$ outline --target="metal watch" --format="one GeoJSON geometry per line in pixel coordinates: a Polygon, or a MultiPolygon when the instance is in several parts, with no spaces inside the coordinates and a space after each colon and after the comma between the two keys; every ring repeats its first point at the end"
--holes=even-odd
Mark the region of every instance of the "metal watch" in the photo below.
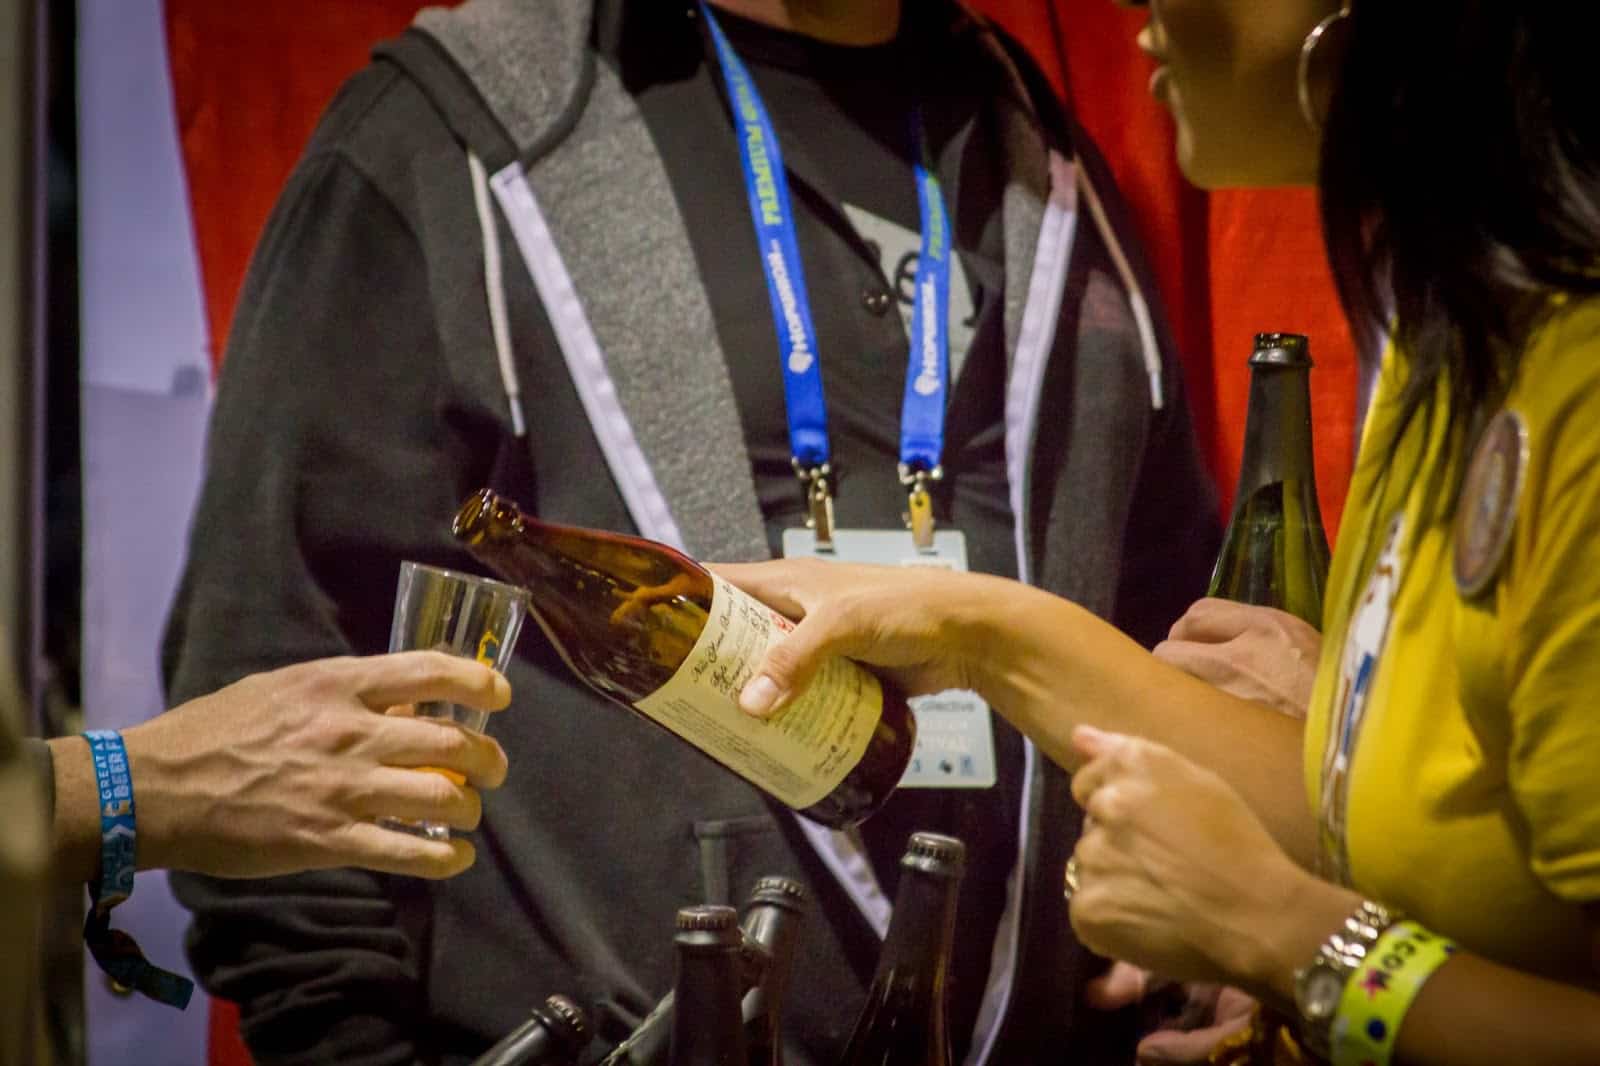
{"type": "Polygon", "coordinates": [[[1346,983],[1372,950],[1384,931],[1400,917],[1399,913],[1374,902],[1364,901],[1320,947],[1316,956],[1305,966],[1295,972],[1295,1000],[1299,1015],[1302,1043],[1307,1049],[1325,1060],[1330,1057],[1332,1025],[1342,999],[1346,983]]]}

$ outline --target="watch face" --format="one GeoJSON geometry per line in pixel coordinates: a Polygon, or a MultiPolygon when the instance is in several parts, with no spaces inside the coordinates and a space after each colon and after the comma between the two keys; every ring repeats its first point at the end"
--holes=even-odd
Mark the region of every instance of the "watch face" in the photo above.
{"type": "Polygon", "coordinates": [[[1335,1013],[1342,997],[1345,982],[1342,976],[1329,969],[1318,967],[1307,978],[1305,992],[1304,1014],[1313,1019],[1330,1019],[1335,1013]]]}

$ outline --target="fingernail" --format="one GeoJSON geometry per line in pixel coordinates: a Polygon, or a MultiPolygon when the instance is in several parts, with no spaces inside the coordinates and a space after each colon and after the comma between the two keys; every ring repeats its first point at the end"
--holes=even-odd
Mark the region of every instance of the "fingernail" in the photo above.
{"type": "Polygon", "coordinates": [[[740,693],[739,702],[740,707],[745,713],[758,716],[764,715],[769,712],[778,700],[780,692],[775,682],[765,674],[758,676],[748,683],[740,693]]]}

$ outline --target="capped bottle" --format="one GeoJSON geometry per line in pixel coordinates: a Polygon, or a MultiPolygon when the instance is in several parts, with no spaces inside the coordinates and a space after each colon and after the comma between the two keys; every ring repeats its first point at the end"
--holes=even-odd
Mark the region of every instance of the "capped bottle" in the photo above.
{"type": "Polygon", "coordinates": [[[473,1066],[574,1066],[592,1038],[593,1033],[588,1020],[582,1011],[573,1001],[562,995],[551,995],[541,1007],[535,1007],[530,1018],[474,1061],[473,1066]]]}
{"type": "MultiPolygon", "coordinates": [[[[800,926],[809,899],[803,885],[789,878],[770,876],[759,879],[751,894],[742,925],[741,981],[742,985],[741,1015],[746,1033],[748,1061],[754,1066],[780,1063],[778,1041],[782,1002],[800,926]]],[[[616,1046],[602,1061],[602,1066],[666,1066],[674,1015],[675,993],[670,990],[625,1040],[616,1046]]]]}
{"type": "Polygon", "coordinates": [[[546,523],[521,513],[514,503],[486,489],[467,500],[455,517],[454,534],[487,566],[530,592],[530,611],[572,671],[601,694],[641,714],[808,818],[835,829],[854,826],[879,808],[901,779],[914,747],[915,721],[902,694],[856,663],[838,657],[824,663],[807,689],[771,718],[757,719],[738,710],[737,695],[761,664],[768,648],[793,629],[793,623],[671,547],[633,536],[546,523]]]}
{"type": "Polygon", "coordinates": [[[734,908],[717,905],[704,905],[679,909],[676,924],[677,971],[669,1060],[670,1066],[745,1066],[747,1057],[741,1010],[742,988],[740,955],[743,939],[734,908]]]}
{"type": "Polygon", "coordinates": [[[751,1066],[782,1066],[782,1009],[792,971],[798,936],[808,902],[804,887],[799,882],[783,877],[764,877],[757,882],[742,924],[746,940],[763,948],[768,958],[764,971],[742,1000],[742,1015],[746,1028],[748,1061],[751,1066]]]}
{"type": "Polygon", "coordinates": [[[1288,333],[1257,333],[1250,361],[1251,382],[1242,461],[1235,504],[1207,594],[1212,596],[1284,610],[1319,628],[1330,555],[1316,490],[1309,385],[1311,362],[1306,336],[1288,333]]]}
{"type": "Polygon", "coordinates": [[[842,1060],[843,1066],[950,1066],[951,1056],[947,1019],[947,975],[951,959],[959,888],[965,869],[965,848],[960,839],[921,831],[912,835],[900,863],[901,875],[888,930],[871,986],[842,1060]]]}

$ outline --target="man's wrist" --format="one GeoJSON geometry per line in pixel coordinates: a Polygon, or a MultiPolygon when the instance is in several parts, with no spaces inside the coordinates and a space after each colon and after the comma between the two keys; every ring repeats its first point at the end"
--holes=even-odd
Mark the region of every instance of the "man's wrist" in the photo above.
{"type": "Polygon", "coordinates": [[[89,744],[81,735],[56,737],[48,740],[54,776],[54,809],[52,815],[53,852],[57,877],[64,880],[88,882],[97,876],[100,863],[100,830],[98,792],[89,744]]]}
{"type": "Polygon", "coordinates": [[[185,833],[171,822],[184,810],[183,798],[170,794],[175,776],[165,771],[159,747],[150,735],[152,731],[148,722],[121,731],[131,774],[139,805],[139,839],[137,863],[139,869],[185,869],[178,852],[185,833]]]}

